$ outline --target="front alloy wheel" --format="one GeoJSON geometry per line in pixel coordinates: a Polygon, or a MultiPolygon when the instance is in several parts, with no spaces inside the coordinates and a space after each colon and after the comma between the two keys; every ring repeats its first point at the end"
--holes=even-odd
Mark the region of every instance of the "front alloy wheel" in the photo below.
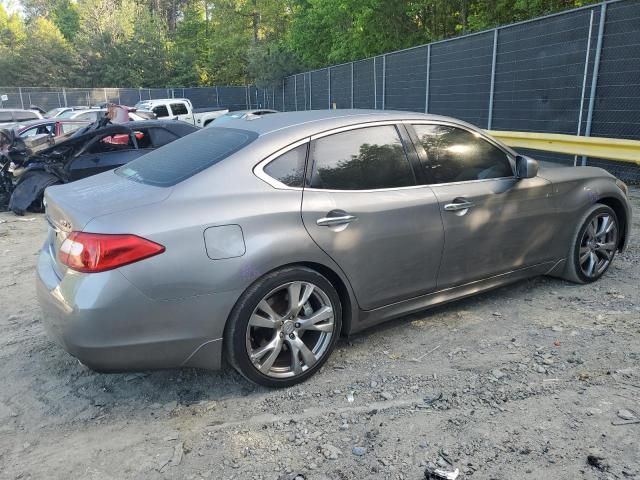
{"type": "Polygon", "coordinates": [[[615,218],[609,212],[603,212],[598,214],[592,218],[584,232],[580,243],[579,256],[579,262],[582,273],[589,278],[597,278],[607,269],[616,251],[618,242],[618,232],[615,218]]]}

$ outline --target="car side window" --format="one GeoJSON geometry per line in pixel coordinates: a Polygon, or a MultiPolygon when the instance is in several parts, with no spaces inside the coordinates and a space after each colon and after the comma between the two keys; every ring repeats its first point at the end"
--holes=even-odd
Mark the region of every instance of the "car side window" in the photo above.
{"type": "MultiPolygon", "coordinates": [[[[151,137],[151,144],[153,144],[148,147],[154,146],[153,147],[157,148],[167,144],[179,138],[178,136],[171,132],[163,128],[152,128],[148,130],[151,137]]],[[[139,148],[145,148],[144,146],[139,148]]]]}
{"type": "Polygon", "coordinates": [[[297,147],[281,155],[266,165],[263,170],[267,175],[290,187],[296,187],[301,188],[304,184],[305,163],[307,154],[307,143],[297,147]]]}
{"type": "Polygon", "coordinates": [[[513,170],[510,162],[505,152],[488,142],[479,135],[463,129],[446,125],[414,125],[415,132],[426,153],[427,159],[422,164],[430,183],[437,184],[485,179],[509,177],[513,176],[513,170]]]}
{"type": "Polygon", "coordinates": [[[173,115],[186,115],[188,114],[188,110],[185,104],[183,103],[174,103],[170,105],[173,115]]]}
{"type": "Polygon", "coordinates": [[[402,187],[415,185],[415,180],[399,134],[394,125],[361,128],[323,137],[314,141],[311,154],[313,168],[310,184],[311,188],[345,190],[364,190],[402,187]]]}
{"type": "Polygon", "coordinates": [[[168,117],[169,115],[168,109],[166,105],[161,105],[154,107],[152,110],[153,113],[156,114],[157,118],[168,117]]]}

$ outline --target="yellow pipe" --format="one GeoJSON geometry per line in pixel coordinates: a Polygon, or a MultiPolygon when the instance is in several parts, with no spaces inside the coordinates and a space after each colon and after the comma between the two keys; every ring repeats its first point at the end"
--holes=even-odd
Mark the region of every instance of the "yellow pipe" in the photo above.
{"type": "Polygon", "coordinates": [[[613,160],[640,165],[640,141],[623,139],[596,137],[585,137],[562,134],[558,134],[488,130],[489,134],[510,146],[568,154],[613,160]]]}

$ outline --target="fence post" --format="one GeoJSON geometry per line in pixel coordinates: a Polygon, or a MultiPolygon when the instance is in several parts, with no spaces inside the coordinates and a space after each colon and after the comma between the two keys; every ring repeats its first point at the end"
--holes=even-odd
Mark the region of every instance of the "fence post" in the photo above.
{"type": "Polygon", "coordinates": [[[307,83],[306,81],[307,75],[305,72],[303,75],[303,87],[305,103],[305,111],[308,110],[307,105],[307,83]]]}
{"type": "Polygon", "coordinates": [[[374,92],[374,109],[378,110],[377,109],[377,82],[376,61],[376,57],[374,57],[373,60],[373,72],[374,92]]]}
{"type": "Polygon", "coordinates": [[[105,101],[105,103],[108,103],[108,97],[106,88],[103,88],[104,97],[105,101]]]}
{"type": "Polygon", "coordinates": [[[216,96],[216,106],[218,107],[220,106],[219,101],[219,96],[218,87],[216,84],[215,88],[216,96]]]}
{"type": "Polygon", "coordinates": [[[427,59],[426,74],[425,97],[425,113],[428,113],[429,109],[429,105],[430,75],[431,50],[431,43],[427,47],[427,59]]]}
{"type": "MultiPolygon", "coordinates": [[[[590,54],[590,48],[592,35],[594,14],[593,8],[590,13],[589,31],[587,41],[585,60],[585,64],[583,74],[583,78],[581,94],[579,108],[579,113],[577,129],[577,136],[581,136],[581,125],[582,121],[583,111],[586,89],[586,85],[587,81],[589,60],[590,54]]],[[[574,155],[574,166],[578,165],[577,164],[577,155],[574,155]]]]}
{"type": "Polygon", "coordinates": [[[139,87],[139,101],[142,101],[141,91],[141,87],[139,87]]]}
{"type": "Polygon", "coordinates": [[[313,110],[312,99],[312,72],[309,72],[309,110],[313,110]]]}
{"type": "Polygon", "coordinates": [[[492,61],[491,78],[490,85],[489,108],[488,113],[487,128],[492,129],[493,115],[494,94],[495,88],[496,59],[497,57],[498,33],[498,28],[494,29],[493,46],[492,61]]]}
{"type": "Polygon", "coordinates": [[[351,62],[351,109],[355,108],[354,107],[354,62],[351,62]]]}
{"type": "Polygon", "coordinates": [[[294,99],[295,111],[298,111],[297,92],[297,75],[298,74],[294,75],[294,99]]]}
{"type": "Polygon", "coordinates": [[[328,97],[329,109],[331,109],[331,76],[330,71],[331,73],[331,67],[328,67],[327,72],[328,70],[328,97]]]}
{"type": "Polygon", "coordinates": [[[22,89],[23,88],[19,87],[19,93],[21,105],[21,108],[24,109],[24,103],[22,93],[22,89]]]}
{"type": "Polygon", "coordinates": [[[64,106],[67,107],[68,107],[68,104],[66,92],[66,88],[63,88],[62,94],[63,92],[64,106]]]}
{"type": "MultiPolygon", "coordinates": [[[[590,98],[587,119],[587,123],[585,131],[585,136],[589,137],[591,134],[592,120],[595,103],[595,99],[600,62],[601,53],[606,19],[607,3],[602,3],[600,17],[594,64],[590,94],[590,98]]],[[[587,156],[582,156],[582,166],[585,166],[587,162],[587,156]]]]}
{"type": "Polygon", "coordinates": [[[382,110],[385,110],[386,96],[386,54],[384,54],[383,57],[383,64],[382,68],[383,72],[382,85],[382,110]]]}

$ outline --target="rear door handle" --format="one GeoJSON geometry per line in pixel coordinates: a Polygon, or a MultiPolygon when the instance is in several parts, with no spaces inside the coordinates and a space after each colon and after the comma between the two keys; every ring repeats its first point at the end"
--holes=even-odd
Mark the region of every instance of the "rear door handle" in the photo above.
{"type": "Polygon", "coordinates": [[[316,223],[319,226],[336,226],[341,225],[348,224],[358,219],[357,217],[352,215],[346,214],[346,215],[325,217],[317,219],[316,223]]]}
{"type": "Polygon", "coordinates": [[[467,201],[463,201],[459,202],[456,202],[447,204],[444,206],[444,210],[447,211],[454,211],[452,212],[458,211],[465,210],[473,207],[475,205],[471,202],[467,201]]]}

